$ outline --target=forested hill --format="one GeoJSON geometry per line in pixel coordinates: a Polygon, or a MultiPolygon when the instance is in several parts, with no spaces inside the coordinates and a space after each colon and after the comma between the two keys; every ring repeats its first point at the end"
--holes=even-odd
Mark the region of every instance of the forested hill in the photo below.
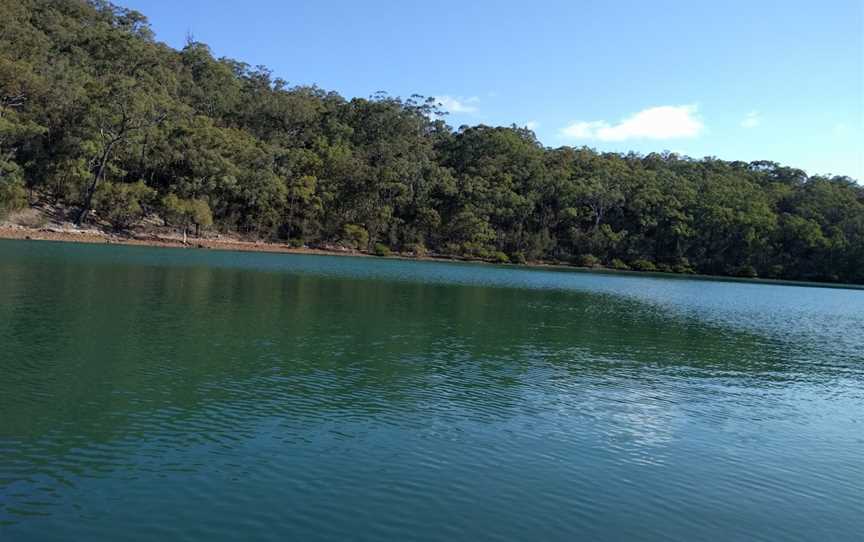
{"type": "Polygon", "coordinates": [[[803,171],[771,162],[731,162],[708,158],[697,160],[669,153],[647,155],[602,153],[586,148],[544,148],[527,128],[481,126],[450,128],[431,99],[377,96],[350,100],[316,87],[292,86],[265,69],[227,58],[214,58],[205,43],[190,42],[179,52],[155,40],[145,16],[99,0],[0,0],[0,211],[26,205],[29,198],[49,198],[76,208],[81,222],[98,220],[125,229],[147,215],[159,214],[167,223],[303,243],[341,242],[363,249],[433,252],[505,261],[547,260],[649,269],[864,283],[864,189],[847,177],[808,177],[803,171]]]}

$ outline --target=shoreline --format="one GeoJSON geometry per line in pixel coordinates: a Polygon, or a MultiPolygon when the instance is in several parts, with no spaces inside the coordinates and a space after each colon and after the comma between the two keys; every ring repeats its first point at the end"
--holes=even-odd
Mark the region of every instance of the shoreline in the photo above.
{"type": "Polygon", "coordinates": [[[74,229],[50,227],[36,228],[3,224],[0,228],[0,239],[18,240],[50,241],[95,244],[114,244],[132,246],[144,246],[164,248],[193,249],[230,250],[248,252],[264,252],[333,255],[365,255],[348,251],[344,253],[334,250],[316,249],[304,247],[292,247],[288,244],[247,241],[225,238],[188,238],[185,244],[180,237],[169,236],[152,233],[110,233],[95,229],[74,229]]]}
{"type": "Polygon", "coordinates": [[[756,284],[864,290],[864,285],[760,278],[747,278],[719,275],[689,274],[610,269],[606,267],[583,267],[567,264],[537,261],[520,264],[502,264],[475,259],[430,254],[422,256],[395,253],[385,256],[349,249],[327,248],[293,247],[287,244],[261,241],[250,241],[228,238],[188,238],[186,243],[178,236],[161,235],[156,233],[112,233],[96,229],[74,229],[59,227],[47,227],[35,228],[5,223],[0,225],[0,240],[50,241],[89,244],[109,244],[163,248],[272,253],[281,254],[364,257],[396,260],[445,262],[511,266],[517,268],[599,273],[613,275],[702,280],[756,284]]]}

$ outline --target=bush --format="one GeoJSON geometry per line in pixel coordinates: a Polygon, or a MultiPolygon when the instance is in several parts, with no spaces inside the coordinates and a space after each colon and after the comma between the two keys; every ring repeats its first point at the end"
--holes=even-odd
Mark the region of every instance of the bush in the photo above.
{"type": "Polygon", "coordinates": [[[503,264],[510,262],[510,259],[504,252],[498,251],[493,254],[492,260],[496,263],[503,264]]]}
{"type": "Polygon", "coordinates": [[[369,235],[367,230],[361,226],[353,224],[346,224],[343,228],[343,242],[348,246],[356,250],[363,250],[368,246],[369,240],[369,235]]]}
{"type": "Polygon", "coordinates": [[[197,227],[210,227],[213,223],[212,212],[206,199],[200,198],[188,200],[187,212],[188,212],[190,221],[197,227]]]}
{"type": "Polygon", "coordinates": [[[618,270],[628,270],[631,268],[624,261],[618,258],[616,258],[612,260],[611,265],[610,263],[611,268],[618,270]]]}
{"type": "Polygon", "coordinates": [[[785,270],[783,265],[777,264],[772,266],[769,270],[769,276],[773,278],[781,278],[784,276],[785,270]]]}
{"type": "Polygon", "coordinates": [[[595,256],[591,254],[584,254],[577,257],[576,262],[578,266],[590,268],[599,267],[601,263],[600,259],[595,256]]]}
{"type": "Polygon", "coordinates": [[[467,256],[470,256],[481,259],[493,259],[496,254],[484,244],[477,242],[466,242],[462,244],[461,253],[467,256]]]}
{"type": "Polygon", "coordinates": [[[509,259],[512,263],[516,264],[523,265],[527,263],[527,259],[525,255],[522,251],[517,251],[510,255],[509,259]]]}
{"type": "Polygon", "coordinates": [[[695,273],[695,271],[690,264],[689,260],[686,258],[680,258],[677,263],[673,267],[673,272],[683,274],[691,274],[695,273]]]}
{"type": "Polygon", "coordinates": [[[9,212],[17,210],[27,205],[27,194],[23,183],[19,180],[14,178],[10,179],[5,179],[0,176],[0,217],[4,216],[9,212]]]}
{"type": "Polygon", "coordinates": [[[657,269],[654,263],[648,260],[644,259],[637,259],[631,263],[631,267],[639,271],[648,272],[652,272],[657,270],[657,269]]]}
{"type": "Polygon", "coordinates": [[[757,278],[758,274],[756,270],[752,265],[746,264],[736,269],[734,273],[735,276],[746,278],[757,278]]]}
{"type": "Polygon", "coordinates": [[[68,202],[77,202],[82,199],[92,179],[92,173],[86,159],[82,158],[70,158],[56,161],[49,166],[45,174],[45,190],[57,200],[68,202]]]}
{"type": "Polygon", "coordinates": [[[444,253],[450,256],[455,256],[461,254],[462,250],[462,246],[456,243],[451,242],[444,245],[444,253]]]}
{"type": "Polygon", "coordinates": [[[289,246],[293,248],[301,248],[305,245],[303,239],[295,238],[289,238],[288,241],[289,246]]]}
{"type": "Polygon", "coordinates": [[[185,232],[190,224],[196,225],[196,235],[199,227],[207,228],[213,224],[212,212],[206,199],[201,198],[195,199],[182,199],[171,193],[162,198],[161,205],[161,211],[166,220],[170,221],[183,227],[185,232]]]}
{"type": "Polygon", "coordinates": [[[671,266],[669,264],[665,263],[659,263],[655,265],[657,270],[658,271],[666,273],[671,273],[673,270],[671,266]]]}
{"type": "Polygon", "coordinates": [[[374,255],[379,256],[385,257],[386,256],[390,256],[392,252],[390,248],[386,245],[381,243],[376,243],[374,246],[374,255]]]}
{"type": "Polygon", "coordinates": [[[420,258],[418,257],[423,257],[428,254],[428,250],[423,243],[416,243],[411,247],[411,251],[414,256],[420,258]]]}
{"type": "Polygon", "coordinates": [[[134,183],[113,183],[105,181],[97,189],[94,195],[94,207],[100,218],[106,220],[116,229],[127,228],[144,216],[144,206],[151,202],[155,195],[155,191],[147,186],[141,181],[134,183]]]}

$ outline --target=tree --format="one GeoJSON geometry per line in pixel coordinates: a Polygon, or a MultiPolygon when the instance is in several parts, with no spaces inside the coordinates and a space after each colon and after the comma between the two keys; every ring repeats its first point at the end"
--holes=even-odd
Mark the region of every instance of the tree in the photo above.
{"type": "Polygon", "coordinates": [[[161,204],[161,208],[163,215],[168,221],[181,225],[185,241],[186,236],[190,225],[195,225],[195,237],[200,236],[200,229],[212,226],[213,222],[212,212],[207,201],[203,198],[187,199],[178,198],[175,194],[171,193],[162,198],[161,204]]]}
{"type": "Polygon", "coordinates": [[[100,184],[94,195],[93,199],[98,216],[107,221],[116,229],[127,228],[135,222],[144,216],[147,207],[152,201],[156,193],[142,181],[134,183],[114,183],[106,181],[100,184]]]}
{"type": "Polygon", "coordinates": [[[75,222],[78,227],[85,221],[92,205],[92,201],[99,184],[108,170],[115,147],[140,134],[163,121],[167,114],[161,102],[156,96],[150,95],[140,90],[136,81],[128,78],[110,78],[97,93],[97,99],[94,103],[93,118],[94,126],[98,131],[98,153],[94,160],[92,180],[85,193],[82,207],[75,222]]]}
{"type": "Polygon", "coordinates": [[[586,147],[544,148],[530,130],[514,126],[449,126],[435,99],[414,95],[404,99],[381,93],[351,100],[315,86],[292,86],[265,68],[229,58],[215,58],[207,45],[190,38],[180,51],[156,41],[145,15],[102,0],[0,1],[0,205],[5,211],[42,198],[78,210],[77,223],[85,222],[92,207],[116,228],[134,227],[145,214],[156,213],[185,232],[209,227],[257,239],[288,239],[292,244],[341,242],[364,251],[379,245],[418,253],[433,252],[502,261],[549,260],[637,268],[864,282],[864,189],[851,178],[808,176],[805,171],[768,161],[727,161],[709,157],[697,160],[666,151],[648,154],[599,152],[586,147]]]}

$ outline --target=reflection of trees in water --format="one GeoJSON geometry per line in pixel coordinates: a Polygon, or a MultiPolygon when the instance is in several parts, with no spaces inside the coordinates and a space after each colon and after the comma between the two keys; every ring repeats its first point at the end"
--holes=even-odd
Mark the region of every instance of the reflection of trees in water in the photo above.
{"type": "Polygon", "coordinates": [[[721,373],[756,379],[781,379],[784,365],[775,352],[766,351],[764,339],[691,321],[672,321],[651,306],[613,296],[587,293],[328,278],[302,274],[262,273],[206,266],[152,267],[136,265],[80,266],[45,265],[23,272],[12,266],[4,292],[8,298],[29,301],[6,306],[7,381],[2,402],[8,415],[1,430],[8,436],[32,435],[59,428],[112,435],[129,417],[144,416],[152,410],[170,408],[177,420],[226,403],[249,405],[248,414],[320,417],[328,411],[374,416],[381,411],[420,409],[431,400],[447,401],[453,409],[472,409],[494,399],[496,410],[482,409],[492,419],[502,419],[521,399],[519,390],[566,374],[571,393],[579,394],[579,379],[640,379],[648,368],[664,368],[692,377],[721,373]]]}
{"type": "Polygon", "coordinates": [[[280,258],[77,246],[71,251],[44,248],[46,256],[0,260],[0,372],[0,453],[9,461],[0,467],[0,490],[7,492],[21,484],[51,488],[78,476],[93,476],[124,469],[161,471],[178,450],[237,446],[270,431],[282,438],[307,439],[336,428],[369,431],[385,425],[394,430],[475,431],[482,427],[517,435],[526,424],[546,423],[551,431],[566,433],[581,423],[604,428],[611,446],[628,447],[639,461],[661,461],[650,449],[669,441],[695,400],[717,411],[705,424],[723,423],[738,397],[718,400],[716,395],[735,387],[767,393],[796,381],[780,342],[683,314],[669,315],[664,308],[610,293],[518,288],[519,272],[477,266],[403,267],[411,264],[365,260],[304,259],[299,270],[287,273],[280,258]],[[498,277],[482,285],[469,274],[498,277]],[[413,269],[428,282],[409,281],[413,269]],[[399,272],[381,272],[391,265],[399,272]]]}

